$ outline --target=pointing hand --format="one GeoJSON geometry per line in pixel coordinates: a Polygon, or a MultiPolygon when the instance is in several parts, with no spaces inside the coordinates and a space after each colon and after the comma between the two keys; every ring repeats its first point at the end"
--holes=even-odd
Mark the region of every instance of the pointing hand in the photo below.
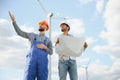
{"type": "Polygon", "coordinates": [[[15,18],[13,14],[12,15],[10,11],[9,10],[9,15],[13,23],[14,21],[15,23],[15,18]]]}

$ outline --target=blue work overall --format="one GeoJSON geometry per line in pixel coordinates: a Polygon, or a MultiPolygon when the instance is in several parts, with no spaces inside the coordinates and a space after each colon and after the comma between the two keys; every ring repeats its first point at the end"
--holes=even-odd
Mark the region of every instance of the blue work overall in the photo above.
{"type": "Polygon", "coordinates": [[[41,43],[45,45],[46,45],[47,36],[44,41],[45,42],[37,41],[36,38],[36,34],[33,41],[33,42],[31,46],[31,48],[29,54],[27,56],[27,60],[25,74],[25,80],[36,80],[37,77],[37,80],[47,80],[48,76],[48,56],[47,58],[48,52],[46,50],[42,49],[36,47],[37,44],[41,44],[41,43]]]}

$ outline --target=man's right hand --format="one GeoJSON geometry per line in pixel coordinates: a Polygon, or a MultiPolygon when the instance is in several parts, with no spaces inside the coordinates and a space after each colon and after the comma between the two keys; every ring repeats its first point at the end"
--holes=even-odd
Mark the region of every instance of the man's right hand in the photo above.
{"type": "Polygon", "coordinates": [[[38,48],[47,50],[49,48],[43,44],[37,44],[36,47],[38,48]]]}
{"type": "Polygon", "coordinates": [[[15,18],[13,14],[12,15],[10,11],[9,10],[9,15],[13,23],[14,21],[15,23],[15,18]]]}
{"type": "Polygon", "coordinates": [[[55,43],[55,47],[58,43],[59,45],[59,39],[58,37],[55,43]]]}
{"type": "Polygon", "coordinates": [[[84,45],[84,49],[85,49],[89,46],[88,45],[85,41],[84,45]]]}

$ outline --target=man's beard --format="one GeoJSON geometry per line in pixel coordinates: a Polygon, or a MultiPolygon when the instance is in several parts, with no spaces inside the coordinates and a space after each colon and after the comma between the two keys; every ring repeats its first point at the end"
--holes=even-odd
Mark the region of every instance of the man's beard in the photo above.
{"type": "Polygon", "coordinates": [[[62,32],[66,31],[66,29],[61,29],[62,32]]]}
{"type": "Polygon", "coordinates": [[[43,28],[40,28],[39,31],[42,32],[46,29],[43,28]]]}

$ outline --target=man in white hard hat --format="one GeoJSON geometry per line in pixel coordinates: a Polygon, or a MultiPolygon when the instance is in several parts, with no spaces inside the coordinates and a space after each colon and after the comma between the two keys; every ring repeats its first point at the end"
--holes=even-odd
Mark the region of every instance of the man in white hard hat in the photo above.
{"type": "MultiPolygon", "coordinates": [[[[69,73],[70,79],[71,80],[78,80],[77,67],[76,61],[76,57],[71,56],[61,55],[59,53],[59,61],[58,65],[59,75],[59,80],[66,80],[67,72],[69,73]]],[[[60,26],[62,33],[57,39],[55,45],[56,47],[57,43],[58,45],[60,41],[59,38],[63,36],[72,36],[72,35],[68,33],[70,29],[70,26],[66,23],[61,23],[60,26]]],[[[85,41],[84,45],[84,49],[86,49],[88,45],[87,44],[85,41]]]]}

